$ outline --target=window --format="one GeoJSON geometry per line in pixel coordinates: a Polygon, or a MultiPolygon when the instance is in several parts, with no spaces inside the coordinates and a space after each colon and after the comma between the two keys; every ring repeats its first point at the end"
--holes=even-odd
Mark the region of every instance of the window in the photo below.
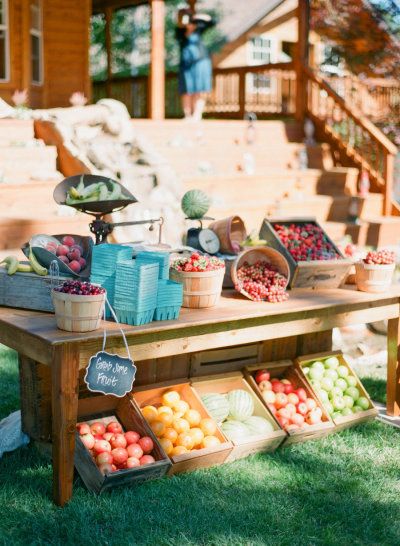
{"type": "Polygon", "coordinates": [[[248,51],[248,64],[251,65],[267,64],[271,63],[276,62],[276,47],[275,41],[271,38],[265,38],[261,36],[254,36],[248,42],[249,46],[248,51]]]}
{"type": "Polygon", "coordinates": [[[9,80],[9,69],[10,65],[9,58],[9,39],[8,16],[8,0],[0,0],[0,81],[5,81],[9,80]]]}
{"type": "Polygon", "coordinates": [[[43,47],[42,24],[42,9],[41,0],[31,0],[31,25],[30,29],[31,51],[31,65],[32,83],[39,84],[43,84],[43,47]]]}

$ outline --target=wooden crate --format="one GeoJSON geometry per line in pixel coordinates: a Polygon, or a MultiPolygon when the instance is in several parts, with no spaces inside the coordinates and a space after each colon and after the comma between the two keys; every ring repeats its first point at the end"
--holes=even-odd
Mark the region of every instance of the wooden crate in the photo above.
{"type": "Polygon", "coordinates": [[[101,494],[104,490],[124,485],[138,484],[148,480],[163,477],[168,471],[172,463],[164,452],[133,399],[127,396],[121,399],[111,396],[98,396],[79,400],[78,415],[78,422],[89,422],[101,420],[106,423],[112,420],[118,420],[125,430],[135,430],[142,436],[148,436],[152,438],[154,443],[153,455],[156,460],[156,463],[130,469],[125,469],[117,471],[105,476],[100,472],[91,455],[80,439],[79,434],[76,435],[75,466],[83,481],[88,489],[101,494]]]}
{"type": "Polygon", "coordinates": [[[267,369],[270,373],[272,378],[285,378],[291,381],[298,388],[302,387],[306,390],[308,397],[315,399],[322,412],[322,422],[318,424],[292,430],[288,430],[284,446],[292,444],[320,438],[325,436],[334,431],[334,426],[330,417],[322,405],[300,370],[298,370],[291,360],[283,360],[281,361],[271,362],[249,366],[244,369],[244,374],[247,381],[265,407],[267,406],[263,398],[260,390],[254,378],[254,373],[261,369],[267,369]]]}
{"type": "Polygon", "coordinates": [[[232,390],[238,389],[242,389],[249,393],[252,397],[254,402],[254,415],[262,417],[271,422],[275,430],[267,435],[259,435],[249,436],[248,439],[237,442],[233,442],[233,448],[226,462],[236,460],[258,452],[270,452],[276,450],[283,442],[287,436],[265,406],[258,398],[243,377],[242,373],[238,372],[232,372],[223,374],[193,379],[192,385],[200,396],[210,393],[214,393],[225,394],[232,390]]]}
{"type": "MultiPolygon", "coordinates": [[[[195,449],[188,453],[172,457],[171,458],[173,464],[168,474],[173,474],[195,470],[201,468],[206,468],[224,463],[232,450],[232,445],[218,428],[216,435],[222,443],[219,446],[211,448],[195,449]]],[[[191,408],[197,410],[201,414],[202,418],[211,418],[196,392],[188,382],[182,382],[178,383],[169,381],[150,386],[134,389],[133,396],[140,408],[148,405],[161,406],[161,396],[169,390],[174,390],[178,392],[183,400],[187,402],[191,408]]]]}
{"type": "Polygon", "coordinates": [[[322,261],[321,260],[303,261],[296,262],[283,244],[271,224],[278,223],[285,225],[311,223],[319,227],[323,231],[318,222],[313,218],[265,218],[260,231],[260,238],[266,240],[269,245],[282,253],[288,262],[290,270],[290,278],[289,287],[294,288],[336,288],[342,285],[345,281],[353,262],[344,258],[341,252],[325,232],[324,233],[327,239],[336,251],[342,257],[338,259],[322,261]]]}
{"type": "MultiPolygon", "coordinates": [[[[40,276],[34,273],[20,273],[18,272],[13,275],[8,275],[4,268],[0,268],[0,305],[16,308],[28,309],[40,311],[54,312],[54,308],[51,297],[51,280],[50,276],[40,276]]],[[[60,281],[69,280],[65,277],[60,277],[60,281]]]]}
{"type": "MultiPolygon", "coordinates": [[[[331,356],[336,356],[339,360],[341,365],[343,365],[347,367],[351,375],[357,379],[357,387],[363,396],[367,398],[371,406],[367,410],[347,416],[342,416],[333,420],[336,432],[363,422],[375,419],[378,414],[378,412],[368,394],[357,375],[345,359],[341,351],[328,351],[330,352],[325,352],[302,356],[296,359],[296,364],[301,368],[314,361],[319,360],[323,360],[331,356]]],[[[309,382],[306,376],[304,376],[308,384],[310,389],[312,389],[317,399],[323,404],[318,395],[318,394],[309,382]]]]}
{"type": "Polygon", "coordinates": [[[263,348],[262,344],[257,343],[230,347],[198,352],[191,355],[190,360],[190,377],[219,374],[225,372],[240,371],[247,365],[254,364],[262,359],[261,355],[263,348]]]}

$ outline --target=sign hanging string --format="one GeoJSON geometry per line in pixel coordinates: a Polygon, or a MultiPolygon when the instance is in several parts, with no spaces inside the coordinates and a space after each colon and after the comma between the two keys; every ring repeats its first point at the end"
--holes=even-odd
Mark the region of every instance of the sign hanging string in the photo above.
{"type": "MultiPolygon", "coordinates": [[[[117,324],[120,325],[120,324],[114,311],[114,310],[109,302],[109,301],[106,295],[103,310],[103,317],[105,321],[105,315],[106,305],[107,305],[110,311],[112,316],[117,324]]],[[[127,353],[129,359],[132,360],[130,353],[129,348],[123,329],[119,326],[119,329],[121,333],[125,346],[127,353]]],[[[106,328],[104,328],[103,333],[103,342],[102,351],[106,350],[105,349],[106,344],[107,336],[106,328]]]]}

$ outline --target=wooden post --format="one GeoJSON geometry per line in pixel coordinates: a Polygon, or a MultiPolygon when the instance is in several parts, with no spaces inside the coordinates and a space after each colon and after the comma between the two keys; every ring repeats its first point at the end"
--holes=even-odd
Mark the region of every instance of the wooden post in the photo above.
{"type": "Polygon", "coordinates": [[[165,30],[164,26],[165,12],[165,7],[164,0],[151,0],[151,62],[149,83],[150,105],[150,118],[160,120],[165,118],[165,30]]]}
{"type": "Polygon", "coordinates": [[[394,162],[395,156],[386,152],[384,160],[385,161],[384,168],[384,172],[385,186],[383,189],[383,209],[382,214],[385,216],[390,216],[392,213],[392,194],[393,188],[394,166],[394,162]]]}
{"type": "Polygon", "coordinates": [[[198,0],[188,0],[188,2],[187,2],[190,8],[194,13],[196,9],[196,1],[198,0]]]}
{"type": "Polygon", "coordinates": [[[111,29],[111,25],[113,13],[113,9],[108,6],[105,10],[105,40],[107,63],[107,70],[106,89],[107,97],[111,97],[111,89],[112,67],[112,46],[111,29]]]}
{"type": "Polygon", "coordinates": [[[22,69],[21,85],[21,89],[27,89],[29,90],[31,82],[31,57],[30,34],[30,0],[23,0],[21,10],[22,25],[21,38],[22,69]]]}
{"type": "Polygon", "coordinates": [[[298,0],[297,16],[298,18],[298,38],[295,58],[294,62],[296,74],[296,111],[295,116],[298,121],[304,121],[307,107],[307,78],[303,69],[309,65],[309,41],[310,7],[309,0],[298,0]]]}
{"type": "Polygon", "coordinates": [[[387,377],[387,414],[391,416],[400,416],[400,377],[399,352],[400,344],[400,322],[399,318],[395,318],[388,320],[388,329],[387,338],[388,354],[387,377]]]}
{"type": "Polygon", "coordinates": [[[239,115],[240,119],[243,119],[246,113],[246,73],[243,69],[238,72],[238,95],[239,111],[239,115]]]}

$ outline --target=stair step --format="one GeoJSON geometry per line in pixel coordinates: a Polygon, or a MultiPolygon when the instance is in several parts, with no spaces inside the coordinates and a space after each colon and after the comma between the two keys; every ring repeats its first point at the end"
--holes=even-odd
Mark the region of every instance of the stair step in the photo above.
{"type": "Polygon", "coordinates": [[[0,142],[24,142],[31,141],[34,137],[34,125],[33,120],[21,120],[8,118],[0,119],[0,142]]]}
{"type": "Polygon", "coordinates": [[[56,171],[57,148],[53,146],[24,147],[16,146],[5,146],[0,148],[0,166],[5,182],[10,181],[28,179],[33,172],[56,171]]]}

